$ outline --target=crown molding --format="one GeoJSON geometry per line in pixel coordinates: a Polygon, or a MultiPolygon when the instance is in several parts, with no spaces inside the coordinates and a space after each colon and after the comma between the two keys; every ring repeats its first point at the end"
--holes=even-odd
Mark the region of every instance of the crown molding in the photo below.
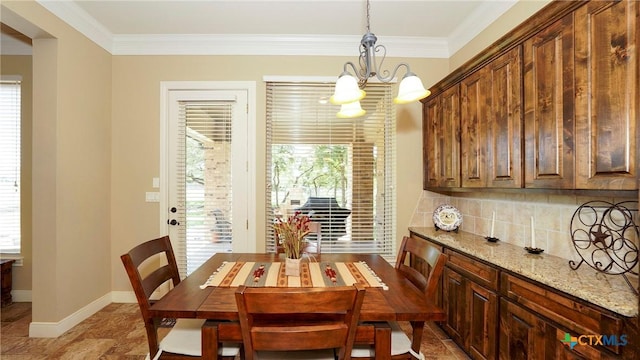
{"type": "Polygon", "coordinates": [[[461,23],[447,39],[449,46],[449,56],[455,53],[463,47],[517,3],[519,0],[505,0],[482,3],[474,12],[461,23]]]}
{"type": "MultiPolygon", "coordinates": [[[[245,35],[232,34],[228,35],[124,35],[114,36],[113,55],[288,55],[333,56],[358,56],[361,36],[297,35],[245,35]]],[[[449,54],[446,41],[439,39],[434,39],[410,37],[379,37],[378,44],[384,44],[388,49],[387,57],[432,58],[447,58],[449,54]]]]}
{"type": "Polygon", "coordinates": [[[35,0],[41,5],[69,25],[107,51],[112,53],[112,36],[111,32],[99,23],[73,2],[69,1],[49,0],[35,0]]]}
{"type": "MultiPolygon", "coordinates": [[[[358,56],[358,46],[362,36],[308,35],[242,35],[238,34],[224,35],[200,35],[196,34],[174,35],[114,35],[72,1],[36,0],[41,5],[101,47],[113,55],[299,55],[322,56],[358,56]]],[[[519,0],[503,0],[484,3],[470,16],[447,38],[440,38],[379,36],[378,44],[384,44],[390,57],[429,58],[447,58],[460,49],[514,5],[519,0]]]]}
{"type": "MultiPolygon", "coordinates": [[[[73,2],[67,1],[37,0],[38,3],[101,47],[113,55],[301,55],[324,56],[357,56],[361,36],[309,35],[242,35],[238,34],[226,35],[200,35],[196,34],[178,35],[114,35],[73,2]]],[[[446,39],[442,38],[402,37],[379,37],[378,43],[386,45],[389,57],[432,58],[448,58],[450,53],[446,39]]]]}

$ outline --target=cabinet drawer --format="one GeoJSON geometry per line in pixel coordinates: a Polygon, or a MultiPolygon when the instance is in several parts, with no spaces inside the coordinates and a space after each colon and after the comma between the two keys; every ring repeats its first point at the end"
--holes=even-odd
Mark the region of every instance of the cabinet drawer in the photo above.
{"type": "MultiPolygon", "coordinates": [[[[577,334],[592,335],[596,334],[613,335],[619,335],[624,333],[624,325],[622,319],[609,315],[589,304],[571,299],[560,293],[547,289],[506,273],[501,274],[501,294],[517,303],[577,334]]],[[[620,346],[605,346],[618,355],[621,351],[620,346]]]]}
{"type": "Polygon", "coordinates": [[[491,266],[472,259],[457,252],[445,248],[445,253],[448,258],[446,265],[465,275],[465,276],[471,279],[475,282],[489,289],[497,291],[498,287],[499,270],[491,266]]]}

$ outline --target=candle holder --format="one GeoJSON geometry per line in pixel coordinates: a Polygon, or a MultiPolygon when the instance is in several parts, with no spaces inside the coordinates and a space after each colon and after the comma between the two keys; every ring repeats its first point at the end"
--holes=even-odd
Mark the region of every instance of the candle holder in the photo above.
{"type": "Polygon", "coordinates": [[[489,242],[495,243],[495,242],[499,241],[499,238],[490,236],[486,236],[485,239],[489,242]]]}
{"type": "Polygon", "coordinates": [[[543,252],[545,250],[540,248],[525,247],[525,249],[528,253],[533,254],[539,254],[543,252]]]}

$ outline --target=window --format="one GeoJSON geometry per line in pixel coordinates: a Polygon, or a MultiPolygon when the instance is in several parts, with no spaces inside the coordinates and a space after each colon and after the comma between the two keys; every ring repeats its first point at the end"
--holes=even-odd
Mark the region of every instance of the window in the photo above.
{"type": "Polygon", "coordinates": [[[305,83],[267,82],[266,167],[267,191],[267,251],[274,251],[275,243],[272,224],[277,217],[286,217],[298,210],[310,215],[312,220],[321,223],[321,252],[349,252],[381,254],[391,260],[395,258],[395,108],[392,102],[392,87],[388,84],[369,84],[365,90],[368,95],[360,102],[367,113],[364,117],[352,119],[342,119],[335,117],[340,107],[327,102],[333,91],[334,85],[327,83],[305,83]]]}
{"type": "Polygon", "coordinates": [[[21,235],[20,224],[21,220],[20,191],[21,157],[21,81],[18,77],[8,78],[3,77],[0,81],[0,253],[19,254],[21,250],[21,235]]]}

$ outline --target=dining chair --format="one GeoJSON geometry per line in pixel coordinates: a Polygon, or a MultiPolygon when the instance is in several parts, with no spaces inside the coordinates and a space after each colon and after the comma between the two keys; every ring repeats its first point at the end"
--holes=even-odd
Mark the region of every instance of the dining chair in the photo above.
{"type": "Polygon", "coordinates": [[[245,359],[249,360],[260,359],[332,359],[349,360],[356,335],[356,330],[365,292],[364,287],[358,283],[353,286],[344,286],[328,288],[252,288],[243,286],[239,287],[235,294],[243,340],[245,359]]]}
{"type": "MultiPolygon", "coordinates": [[[[151,295],[159,288],[170,281],[174,287],[181,282],[175,257],[169,237],[165,236],[139,244],[121,257],[121,258],[137,299],[144,323],[147,335],[150,359],[197,359],[201,357],[201,330],[204,320],[200,319],[177,319],[175,324],[159,343],[158,331],[161,319],[152,317],[150,313],[150,308],[153,302],[151,295]]],[[[241,344],[225,344],[221,348],[220,357],[232,359],[239,353],[241,344]]]]}
{"type": "MultiPolygon", "coordinates": [[[[445,267],[446,257],[440,250],[425,241],[404,235],[396,260],[395,268],[423,293],[425,298],[435,302],[439,282],[445,267]],[[427,276],[406,263],[407,255],[411,257],[410,261],[421,260],[427,265],[427,276]]],[[[391,354],[393,360],[406,359],[425,359],[420,350],[424,326],[424,321],[412,321],[412,335],[411,340],[396,322],[389,322],[391,329],[391,354]]],[[[352,358],[375,358],[375,352],[372,347],[362,346],[355,346],[352,354],[352,358]]]]}

